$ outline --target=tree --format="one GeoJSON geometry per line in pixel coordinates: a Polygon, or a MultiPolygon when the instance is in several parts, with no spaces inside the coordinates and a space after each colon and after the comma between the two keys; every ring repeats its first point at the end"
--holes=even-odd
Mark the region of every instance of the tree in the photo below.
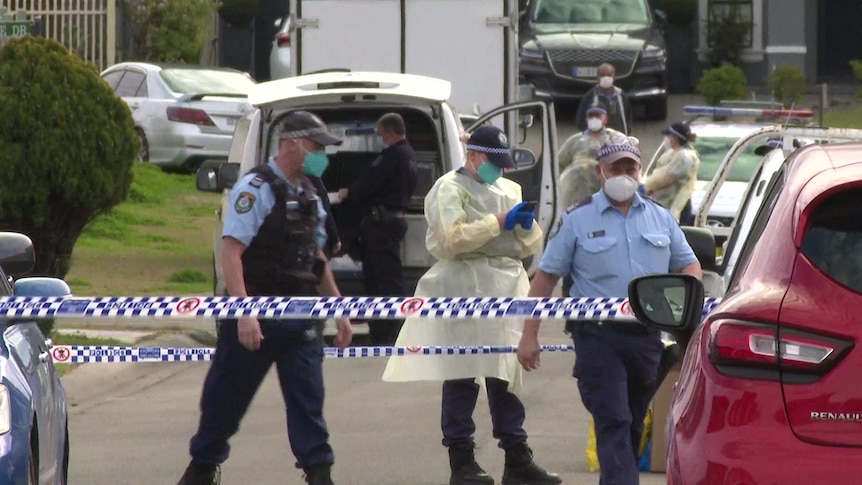
{"type": "Polygon", "coordinates": [[[106,212],[126,198],[132,181],[131,166],[140,148],[129,108],[100,77],[95,67],[72,54],[59,42],[39,37],[26,37],[10,41],[0,52],[0,172],[3,182],[0,188],[0,228],[27,234],[33,241],[36,253],[34,275],[64,277],[69,269],[73,247],[85,226],[97,216],[106,212]]]}
{"type": "Polygon", "coordinates": [[[202,47],[208,40],[215,13],[220,3],[213,0],[126,0],[125,6],[132,24],[132,36],[135,51],[132,57],[136,60],[155,62],[170,62],[199,63],[202,47]]]}

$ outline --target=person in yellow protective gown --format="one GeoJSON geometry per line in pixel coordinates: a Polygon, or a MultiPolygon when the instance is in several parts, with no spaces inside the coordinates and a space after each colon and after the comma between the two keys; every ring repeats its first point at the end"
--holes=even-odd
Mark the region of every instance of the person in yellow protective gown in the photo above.
{"type": "Polygon", "coordinates": [[[677,122],[662,130],[666,137],[666,143],[670,149],[663,153],[644,182],[647,195],[670,211],[676,220],[686,225],[694,221],[687,221],[682,216],[684,210],[689,203],[696,185],[700,161],[698,154],[689,142],[693,141],[697,138],[686,123],[677,122]]]}
{"type": "MultiPolygon", "coordinates": [[[[422,297],[487,297],[526,296],[530,284],[521,259],[539,252],[543,242],[543,233],[534,220],[534,208],[522,201],[521,187],[515,182],[501,177],[503,170],[514,167],[506,135],[496,127],[484,126],[474,131],[467,142],[466,165],[439,178],[425,198],[425,213],[428,225],[426,247],[437,261],[419,281],[415,295],[422,297]]],[[[484,380],[490,407],[494,436],[506,453],[502,484],[559,484],[560,478],[535,465],[523,426],[526,410],[516,394],[521,381],[521,370],[514,352],[475,355],[413,356],[390,357],[382,379],[392,382],[443,380],[441,424],[444,446],[448,447],[451,468],[450,485],[469,484],[493,484],[494,480],[476,463],[473,450],[475,426],[472,418],[480,387],[477,379],[484,380]]],[[[493,346],[516,345],[520,340],[519,319],[427,319],[407,318],[398,336],[396,346],[493,346]]]]}

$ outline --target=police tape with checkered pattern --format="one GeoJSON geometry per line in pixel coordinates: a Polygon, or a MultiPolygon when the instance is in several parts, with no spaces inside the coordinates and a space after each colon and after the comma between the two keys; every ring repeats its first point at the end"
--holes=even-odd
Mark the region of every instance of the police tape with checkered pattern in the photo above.
{"type": "MultiPolygon", "coordinates": [[[[591,320],[634,320],[627,298],[553,298],[473,297],[207,297],[75,297],[0,297],[0,318],[45,317],[60,318],[123,317],[132,318],[158,317],[165,318],[234,318],[249,316],[272,319],[314,319],[343,317],[377,319],[402,319],[407,317],[430,318],[547,318],[591,320]]],[[[709,297],[704,304],[704,315],[721,300],[709,297]]]]}
{"type": "MultiPolygon", "coordinates": [[[[212,348],[145,347],[56,345],[51,348],[51,354],[55,363],[62,364],[139,362],[196,362],[212,360],[216,349],[212,348]]],[[[394,347],[372,346],[370,347],[351,347],[342,349],[331,347],[324,348],[324,355],[328,358],[349,358],[436,355],[475,355],[517,352],[516,346],[461,346],[457,347],[441,346],[400,346],[394,347]]],[[[539,348],[544,352],[562,352],[575,350],[573,345],[543,345],[539,348]]]]}

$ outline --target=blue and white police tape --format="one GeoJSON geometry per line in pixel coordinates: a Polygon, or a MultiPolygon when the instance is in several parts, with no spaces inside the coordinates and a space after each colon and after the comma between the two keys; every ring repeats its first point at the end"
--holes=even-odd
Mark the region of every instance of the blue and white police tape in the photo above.
{"type": "MultiPolygon", "coordinates": [[[[212,360],[215,348],[143,347],[55,345],[50,351],[55,363],[60,364],[142,362],[195,362],[212,360]]],[[[372,347],[350,347],[343,349],[332,347],[326,347],[323,354],[328,358],[349,358],[432,355],[473,355],[507,353],[517,352],[517,346],[422,346],[396,347],[374,346],[372,347]]],[[[565,352],[574,350],[574,345],[543,345],[539,348],[544,352],[565,352]]]]}
{"type": "MultiPolygon", "coordinates": [[[[627,298],[553,298],[469,297],[234,297],[177,296],[155,297],[73,297],[0,297],[0,317],[81,318],[108,317],[144,318],[149,317],[172,318],[236,318],[242,316],[254,316],[273,319],[313,319],[341,317],[379,319],[402,319],[408,317],[431,318],[549,318],[572,319],[615,319],[630,320],[634,318],[627,298]]],[[[721,300],[709,297],[704,303],[704,316],[721,300]]]]}

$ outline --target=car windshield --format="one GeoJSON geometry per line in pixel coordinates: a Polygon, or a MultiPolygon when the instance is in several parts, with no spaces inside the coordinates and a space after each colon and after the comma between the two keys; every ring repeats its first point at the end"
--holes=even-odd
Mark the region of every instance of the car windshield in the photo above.
{"type": "MultiPolygon", "coordinates": [[[[707,138],[700,138],[691,143],[694,149],[699,153],[700,165],[698,172],[698,180],[711,181],[715,175],[726,155],[739,138],[727,137],[711,137],[707,138]]],[[[738,157],[725,181],[744,182],[749,182],[760,163],[761,157],[753,153],[754,147],[750,147],[738,157]]]]}
{"type": "Polygon", "coordinates": [[[244,74],[237,72],[202,69],[183,69],[169,68],[160,71],[160,75],[172,92],[185,94],[200,93],[239,94],[246,95],[255,82],[244,74]]]}
{"type": "Polygon", "coordinates": [[[645,0],[607,0],[603,1],[573,0],[538,0],[533,13],[533,23],[586,23],[590,24],[611,23],[626,23],[649,24],[649,15],[645,0]]]}

